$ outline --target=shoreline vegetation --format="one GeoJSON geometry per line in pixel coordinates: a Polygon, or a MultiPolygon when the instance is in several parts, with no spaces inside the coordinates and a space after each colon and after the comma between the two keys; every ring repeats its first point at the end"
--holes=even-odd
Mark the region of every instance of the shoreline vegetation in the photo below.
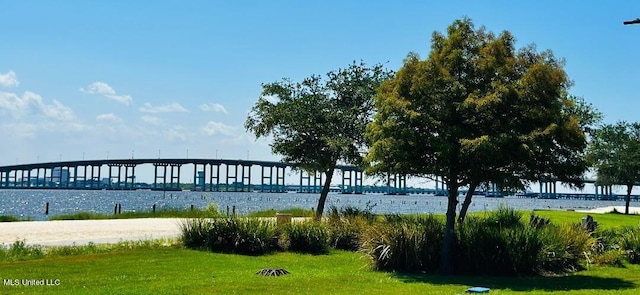
{"type": "MultiPolygon", "coordinates": [[[[45,290],[48,294],[129,292],[142,294],[162,289],[165,294],[194,294],[210,292],[253,293],[266,290],[283,294],[311,289],[328,293],[416,293],[444,294],[461,293],[471,286],[486,286],[503,294],[600,294],[615,290],[616,294],[635,294],[640,287],[640,278],[632,274],[640,272],[639,257],[628,254],[640,253],[640,242],[627,232],[640,233],[640,215],[592,214],[598,226],[592,233],[578,225],[587,213],[544,210],[521,212],[506,208],[491,212],[470,214],[468,222],[472,225],[459,238],[470,242],[466,249],[476,257],[465,263],[473,267],[487,266],[494,271],[484,271],[476,275],[471,268],[453,277],[436,275],[431,271],[419,270],[426,265],[437,266],[437,260],[425,259],[423,252],[437,251],[441,244],[437,239],[445,216],[435,215],[394,215],[378,216],[364,210],[349,208],[331,208],[323,222],[298,222],[279,226],[273,219],[262,219],[262,215],[276,215],[270,211],[237,218],[226,217],[218,212],[218,218],[194,217],[184,224],[181,239],[171,239],[55,247],[29,246],[20,240],[0,248],[0,272],[14,278],[38,276],[61,280],[61,286],[45,290]],[[502,241],[522,241],[517,233],[524,233],[524,240],[536,239],[533,229],[558,226],[561,234],[547,236],[545,244],[556,244],[570,252],[556,253],[552,271],[519,270],[517,275],[510,274],[513,268],[506,267],[504,257],[511,257],[516,260],[528,255],[532,247],[517,246],[522,255],[513,252],[502,241]],[[292,274],[276,279],[262,278],[254,273],[265,267],[285,268],[292,274]],[[509,256],[497,256],[488,247],[505,246],[509,256]],[[156,282],[151,288],[139,286],[151,272],[156,282]],[[221,238],[218,244],[207,242],[207,232],[221,238]],[[114,277],[121,277],[118,284],[99,284],[100,280],[109,281],[114,277]],[[189,280],[174,280],[182,273],[191,273],[189,280]],[[480,256],[487,256],[493,262],[485,264],[480,256]],[[84,275],[79,278],[76,273],[81,269],[84,275]],[[569,237],[569,244],[563,244],[565,237],[569,237]],[[237,244],[241,248],[224,248],[237,244]],[[268,238],[277,233],[277,240],[268,238]],[[514,226],[514,231],[502,230],[514,226]],[[481,231],[489,227],[497,230],[481,231]]],[[[41,293],[45,289],[25,286],[10,287],[0,286],[3,292],[41,293]]],[[[314,211],[291,208],[291,215],[310,215],[314,211]]],[[[520,261],[519,265],[532,265],[537,261],[520,261]]]]}
{"type": "MultiPolygon", "coordinates": [[[[80,212],[69,214],[53,215],[47,221],[62,220],[93,220],[116,219],[151,218],[215,218],[228,216],[213,205],[209,205],[206,209],[195,208],[191,209],[171,208],[164,208],[154,212],[150,211],[129,211],[118,214],[109,214],[90,212],[80,212]]],[[[272,209],[254,212],[248,214],[244,217],[275,217],[277,213],[284,213],[291,214],[292,217],[313,217],[314,211],[309,209],[295,208],[279,210],[272,209]]],[[[0,215],[0,222],[9,222],[34,221],[30,217],[22,218],[9,215],[0,215]]],[[[229,211],[229,215],[234,214],[229,211]]]]}

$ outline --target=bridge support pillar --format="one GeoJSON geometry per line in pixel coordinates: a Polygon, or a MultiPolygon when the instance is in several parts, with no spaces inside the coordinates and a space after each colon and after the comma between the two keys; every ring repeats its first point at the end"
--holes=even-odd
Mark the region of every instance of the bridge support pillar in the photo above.
{"type": "Polygon", "coordinates": [[[344,194],[349,194],[353,193],[352,175],[352,171],[350,170],[343,170],[341,169],[342,178],[342,182],[341,193],[344,194]]]}
{"type": "Polygon", "coordinates": [[[220,191],[220,164],[212,164],[210,167],[210,182],[209,191],[220,191]],[[214,181],[215,179],[215,190],[213,187],[214,181]],[[214,165],[215,167],[215,171],[216,173],[214,175],[214,165]]]}

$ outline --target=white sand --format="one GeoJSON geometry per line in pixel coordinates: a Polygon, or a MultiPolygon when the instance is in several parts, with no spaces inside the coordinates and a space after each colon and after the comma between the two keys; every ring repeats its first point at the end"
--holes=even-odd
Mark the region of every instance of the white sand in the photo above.
{"type": "MultiPolygon", "coordinates": [[[[91,242],[96,244],[115,243],[122,241],[133,241],[159,239],[174,239],[180,237],[182,220],[177,218],[140,218],[136,219],[85,220],[52,221],[0,222],[0,245],[9,245],[18,240],[24,240],[27,245],[59,246],[64,245],[85,245],[91,242]]],[[[576,210],[576,212],[599,214],[612,212],[615,208],[618,212],[624,212],[625,206],[609,206],[587,210],[576,210]]],[[[640,214],[640,207],[630,207],[630,214],[640,214]]]]}
{"type": "MultiPolygon", "coordinates": [[[[606,206],[608,207],[594,208],[596,209],[586,210],[576,210],[576,212],[590,213],[599,214],[609,213],[614,211],[614,208],[617,212],[622,213],[626,212],[625,211],[625,206],[606,206]]],[[[632,214],[640,214],[640,207],[629,207],[629,213],[632,214]]]]}
{"type": "Polygon", "coordinates": [[[32,245],[38,244],[48,246],[73,245],[85,245],[91,242],[96,244],[107,243],[116,243],[122,241],[135,241],[179,237],[182,219],[172,218],[140,218],[138,219],[87,220],[49,221],[1,222],[0,227],[0,245],[9,245],[18,240],[24,240],[25,244],[32,245]]]}

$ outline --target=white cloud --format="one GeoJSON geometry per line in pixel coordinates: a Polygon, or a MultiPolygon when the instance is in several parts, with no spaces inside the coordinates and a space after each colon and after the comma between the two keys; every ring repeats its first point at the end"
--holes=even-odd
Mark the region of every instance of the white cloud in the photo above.
{"type": "Polygon", "coordinates": [[[118,95],[112,87],[104,82],[98,81],[92,83],[88,85],[86,89],[82,88],[78,89],[82,92],[89,94],[95,94],[104,96],[109,99],[119,102],[128,106],[132,104],[133,100],[131,96],[127,95],[118,95]]]}
{"type": "Polygon", "coordinates": [[[154,106],[149,103],[145,103],[139,110],[142,112],[153,113],[158,113],[179,112],[188,112],[188,110],[184,108],[184,107],[177,103],[173,103],[165,105],[159,106],[154,106]]]}
{"type": "Polygon", "coordinates": [[[187,135],[184,131],[183,127],[178,125],[166,131],[165,134],[166,135],[168,140],[171,141],[186,141],[187,139],[187,135]]]}
{"type": "Polygon", "coordinates": [[[220,134],[223,135],[232,136],[236,134],[236,128],[232,126],[227,125],[223,123],[219,122],[210,121],[203,127],[203,131],[207,134],[211,136],[220,134]]]}
{"type": "Polygon", "coordinates": [[[36,138],[36,134],[38,130],[38,125],[34,124],[22,123],[16,124],[5,124],[1,125],[1,130],[3,130],[3,133],[15,138],[23,138],[32,139],[36,138]]]}
{"type": "Polygon", "coordinates": [[[215,103],[206,103],[208,104],[204,104],[200,105],[200,109],[204,111],[211,111],[220,112],[225,114],[229,114],[228,113],[226,109],[223,105],[215,103]]]}
{"type": "Polygon", "coordinates": [[[111,122],[118,122],[122,121],[122,119],[116,115],[112,113],[107,113],[105,114],[101,114],[96,117],[96,120],[100,121],[111,122]]]}
{"type": "Polygon", "coordinates": [[[41,109],[45,116],[54,119],[66,121],[72,120],[74,118],[73,111],[68,107],[56,100],[53,100],[53,105],[41,105],[41,109]]]}
{"type": "Polygon", "coordinates": [[[67,121],[73,119],[74,115],[72,110],[55,99],[52,104],[48,104],[44,103],[42,97],[34,92],[26,91],[21,97],[14,93],[0,92],[0,111],[3,110],[9,111],[14,117],[18,118],[32,114],[41,114],[48,118],[67,121]]]}
{"type": "Polygon", "coordinates": [[[160,125],[162,124],[162,120],[160,118],[153,116],[142,116],[141,119],[146,123],[154,125],[160,125]]]}
{"type": "Polygon", "coordinates": [[[7,72],[9,73],[4,74],[0,73],[0,86],[6,87],[17,86],[19,85],[19,81],[17,79],[15,72],[11,71],[7,72]]]}

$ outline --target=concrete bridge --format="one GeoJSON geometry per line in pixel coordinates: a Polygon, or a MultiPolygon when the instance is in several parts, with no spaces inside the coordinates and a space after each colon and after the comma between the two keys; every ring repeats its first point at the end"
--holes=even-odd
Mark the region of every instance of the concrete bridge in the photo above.
{"type": "MultiPolygon", "coordinates": [[[[293,189],[285,184],[286,169],[290,171],[296,168],[294,164],[270,161],[218,159],[175,159],[121,159],[66,161],[0,166],[0,189],[81,189],[88,190],[97,189],[120,190],[150,189],[155,190],[184,190],[180,183],[181,173],[185,173],[181,168],[186,165],[193,165],[192,177],[194,182],[188,189],[196,191],[243,191],[284,192],[293,189]],[[136,183],[136,168],[142,165],[152,165],[154,170],[154,180],[152,184],[136,183]],[[252,174],[260,172],[259,184],[251,184],[252,174]]],[[[338,165],[336,170],[341,172],[342,182],[339,189],[343,193],[364,193],[363,171],[356,166],[338,165]]],[[[307,173],[301,170],[297,192],[319,192],[323,184],[323,175],[319,173],[307,173]]],[[[406,188],[405,177],[391,176],[386,190],[390,193],[403,193],[406,188]]]]}
{"type": "MultiPolygon", "coordinates": [[[[285,184],[286,172],[296,169],[296,164],[271,161],[218,159],[120,159],[65,161],[14,165],[0,166],[0,189],[28,189],[129,190],[144,189],[169,191],[176,190],[244,192],[250,191],[267,192],[296,192],[319,193],[322,188],[324,177],[321,173],[307,173],[299,170],[299,181],[297,185],[285,184]],[[152,165],[154,172],[153,184],[136,182],[136,168],[143,165],[152,165]],[[187,187],[181,185],[180,180],[184,165],[193,165],[192,176],[193,182],[187,187]],[[259,172],[259,182],[252,182],[252,175],[256,176],[259,172]]],[[[359,194],[363,193],[406,194],[422,194],[447,195],[446,187],[437,181],[435,189],[407,187],[405,175],[389,175],[385,186],[363,186],[364,173],[359,167],[347,165],[337,165],[336,169],[341,175],[341,185],[330,188],[335,192],[359,194]]],[[[620,198],[612,192],[612,185],[598,185],[595,180],[583,179],[584,183],[594,184],[594,194],[575,194],[557,193],[556,188],[557,182],[552,180],[539,180],[539,192],[535,193],[520,194],[519,197],[536,197],[545,199],[572,198],[598,199],[603,200],[620,198]]],[[[495,186],[484,195],[488,197],[502,197],[495,186]]]]}

